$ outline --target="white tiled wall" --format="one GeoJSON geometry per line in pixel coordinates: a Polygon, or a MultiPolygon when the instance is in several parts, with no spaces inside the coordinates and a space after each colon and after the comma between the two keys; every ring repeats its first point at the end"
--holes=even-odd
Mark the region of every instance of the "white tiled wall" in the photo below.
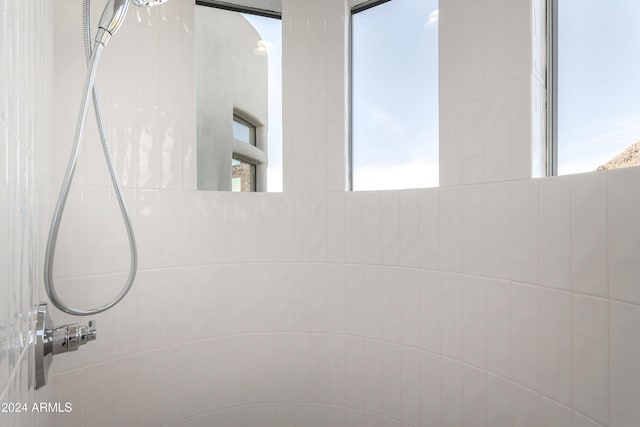
{"type": "Polygon", "coordinates": [[[532,32],[539,38],[540,19],[535,13],[539,0],[524,1],[490,0],[477,1],[457,0],[440,2],[439,50],[440,154],[440,186],[524,179],[532,176],[532,141],[534,137],[532,107],[536,99],[533,95],[539,62],[534,62],[534,46],[532,32]]]}
{"type": "MultiPolygon", "coordinates": [[[[79,425],[88,422],[90,409],[109,405],[129,411],[104,411],[104,425],[209,425],[256,425],[255,417],[264,417],[259,425],[295,425],[297,417],[306,414],[309,425],[363,425],[362,416],[375,425],[436,425],[439,418],[446,425],[521,425],[561,425],[575,411],[575,418],[594,425],[627,426],[637,416],[633,396],[637,393],[638,305],[550,287],[541,282],[453,272],[440,272],[421,263],[417,266],[381,265],[384,251],[380,245],[370,251],[370,259],[354,263],[332,262],[327,252],[310,250],[308,241],[297,236],[280,241],[258,233],[257,246],[270,248],[269,253],[192,266],[187,258],[169,267],[141,271],[137,285],[123,305],[99,320],[102,338],[66,360],[55,361],[59,373],[54,382],[60,399],[73,399],[81,379],[87,391],[77,398],[79,425]]],[[[238,201],[237,195],[207,193],[196,196],[205,212],[217,211],[222,224],[216,233],[203,233],[191,243],[205,246],[223,255],[232,235],[224,227],[240,233],[269,213],[271,226],[285,230],[292,216],[298,218],[297,231],[315,227],[318,235],[329,235],[328,203],[314,203],[312,199],[326,200],[321,193],[285,193],[277,195],[252,195],[238,201]]],[[[404,192],[375,192],[379,205],[400,207],[404,192]]],[[[528,206],[540,195],[535,190],[507,199],[528,206]]],[[[373,223],[359,236],[360,247],[381,225],[373,223]]],[[[162,223],[164,228],[180,227],[185,220],[179,215],[162,223]]],[[[332,197],[331,207],[343,213],[349,201],[332,197]]],[[[458,210],[462,209],[474,195],[463,191],[458,210]]],[[[571,188],[583,185],[585,175],[571,177],[571,188]]],[[[638,170],[626,170],[627,180],[640,179],[638,170]]],[[[352,218],[356,223],[367,224],[363,210],[352,218]]],[[[418,229],[425,228],[423,210],[418,209],[418,229]]],[[[420,252],[420,241],[407,245],[407,250],[420,252]]],[[[618,225],[603,225],[609,234],[618,225]]],[[[335,245],[346,246],[346,234],[335,245]]],[[[486,258],[497,256],[492,250],[485,251],[486,258]]],[[[414,191],[420,196],[435,190],[414,191]]],[[[510,239],[514,245],[531,244],[510,239]]]]}
{"type": "MultiPolygon", "coordinates": [[[[531,2],[449,0],[441,4],[441,189],[344,194],[346,59],[347,8],[342,0],[287,0],[283,1],[285,166],[284,194],[239,194],[196,192],[194,178],[193,1],[174,0],[158,8],[134,10],[105,53],[99,80],[139,244],[141,270],[131,294],[113,310],[98,316],[99,339],[75,353],[58,357],[50,383],[56,400],[74,402],[74,413],[58,415],[52,425],[293,426],[574,426],[628,427],[640,420],[640,346],[639,264],[634,257],[640,247],[638,169],[532,181],[533,80],[538,77],[531,32],[538,22],[531,2]],[[180,81],[180,95],[167,87],[180,81]],[[171,47],[161,41],[174,38],[171,47]]],[[[115,293],[127,274],[127,248],[94,137],[89,137],[56,268],[63,296],[82,305],[96,304],[115,293]]],[[[52,181],[58,182],[72,129],[82,71],[79,6],[74,0],[57,0],[56,98],[70,99],[56,110],[57,153],[52,181]]],[[[95,1],[94,20],[104,3],[95,1]]]]}
{"type": "MultiPolygon", "coordinates": [[[[40,266],[42,226],[43,193],[38,191],[45,181],[48,140],[48,95],[51,85],[51,66],[49,41],[51,34],[51,9],[47,2],[33,0],[23,1],[1,0],[0,5],[0,402],[19,402],[31,405],[34,399],[33,341],[35,326],[35,310],[39,295],[40,266]]],[[[4,412],[12,408],[5,408],[0,414],[0,426],[35,426],[39,422],[33,414],[4,412]]]]}
{"type": "Polygon", "coordinates": [[[283,117],[284,139],[299,143],[283,144],[284,191],[343,191],[346,187],[346,151],[344,143],[347,134],[348,118],[347,96],[348,50],[345,39],[349,26],[349,11],[346,0],[329,0],[325,1],[305,0],[298,1],[284,0],[282,4],[283,48],[283,98],[289,101],[283,103],[283,117]]]}

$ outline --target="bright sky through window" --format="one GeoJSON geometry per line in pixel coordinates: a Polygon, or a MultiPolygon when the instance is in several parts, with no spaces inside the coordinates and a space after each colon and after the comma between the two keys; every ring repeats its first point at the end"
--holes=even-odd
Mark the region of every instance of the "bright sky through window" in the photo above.
{"type": "Polygon", "coordinates": [[[267,191],[272,192],[282,191],[282,85],[282,20],[247,14],[242,15],[257,30],[261,38],[254,50],[255,55],[268,56],[268,99],[267,156],[268,160],[267,177],[267,191]]]}
{"type": "Polygon", "coordinates": [[[565,174],[592,171],[612,158],[632,144],[640,141],[640,0],[604,0],[586,2],[582,0],[556,0],[558,4],[557,52],[558,56],[558,109],[557,113],[558,133],[558,174],[565,174]]]}
{"type": "Polygon", "coordinates": [[[352,38],[352,169],[354,190],[374,190],[428,187],[438,186],[438,0],[393,0],[353,15],[352,38]]]}

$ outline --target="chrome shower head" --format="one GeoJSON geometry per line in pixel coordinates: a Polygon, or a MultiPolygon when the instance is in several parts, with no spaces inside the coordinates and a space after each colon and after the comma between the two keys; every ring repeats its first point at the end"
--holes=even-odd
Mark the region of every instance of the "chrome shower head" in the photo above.
{"type": "Polygon", "coordinates": [[[99,24],[99,28],[96,37],[96,41],[102,44],[103,46],[107,44],[110,39],[118,30],[124,21],[130,2],[131,1],[137,6],[144,6],[151,7],[162,4],[168,0],[109,0],[102,14],[99,24]]]}
{"type": "Polygon", "coordinates": [[[129,5],[129,0],[109,0],[102,13],[99,23],[99,28],[96,37],[96,42],[98,42],[105,46],[113,35],[118,31],[124,21],[129,5]]]}

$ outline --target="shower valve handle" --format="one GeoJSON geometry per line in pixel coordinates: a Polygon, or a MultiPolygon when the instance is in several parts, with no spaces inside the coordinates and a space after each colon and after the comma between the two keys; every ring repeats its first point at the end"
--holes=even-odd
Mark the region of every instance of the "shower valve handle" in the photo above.
{"type": "Polygon", "coordinates": [[[70,324],[59,327],[52,330],[50,329],[45,331],[45,335],[49,335],[51,344],[51,353],[54,355],[78,350],[78,347],[96,339],[97,335],[95,327],[95,321],[90,321],[87,326],[80,326],[77,324],[70,324]]]}
{"type": "Polygon", "coordinates": [[[80,341],[80,345],[85,344],[90,341],[96,340],[97,336],[96,325],[96,320],[90,320],[87,326],[81,327],[80,336],[81,337],[80,341]]]}
{"type": "Polygon", "coordinates": [[[97,339],[96,323],[93,319],[85,326],[79,326],[77,323],[65,325],[55,328],[51,327],[52,322],[47,310],[47,303],[42,303],[38,306],[37,317],[35,354],[36,374],[36,389],[43,387],[46,383],[49,369],[54,355],[65,353],[78,350],[80,346],[97,339]]]}
{"type": "Polygon", "coordinates": [[[56,354],[67,353],[71,351],[76,351],[80,346],[96,339],[96,324],[95,320],[91,320],[87,326],[80,326],[76,323],[72,323],[68,325],[61,326],[54,329],[46,329],[45,334],[49,339],[44,340],[51,343],[51,354],[56,354]]]}

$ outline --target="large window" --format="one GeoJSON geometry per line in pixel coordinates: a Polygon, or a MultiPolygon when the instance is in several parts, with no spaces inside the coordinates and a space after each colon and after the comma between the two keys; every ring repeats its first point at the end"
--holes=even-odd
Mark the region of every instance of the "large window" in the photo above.
{"type": "Polygon", "coordinates": [[[573,0],[548,0],[550,31],[550,57],[551,70],[549,82],[550,130],[552,174],[566,174],[631,166],[640,164],[640,51],[640,0],[606,0],[595,1],[573,0]]]}
{"type": "Polygon", "coordinates": [[[352,85],[351,186],[353,190],[372,190],[429,187],[438,185],[438,0],[392,0],[372,7],[369,1],[363,9],[354,9],[352,17],[352,85]]]}
{"type": "Polygon", "coordinates": [[[232,191],[282,191],[282,83],[281,22],[276,12],[214,0],[198,0],[196,8],[196,65],[198,189],[232,191]]]}

